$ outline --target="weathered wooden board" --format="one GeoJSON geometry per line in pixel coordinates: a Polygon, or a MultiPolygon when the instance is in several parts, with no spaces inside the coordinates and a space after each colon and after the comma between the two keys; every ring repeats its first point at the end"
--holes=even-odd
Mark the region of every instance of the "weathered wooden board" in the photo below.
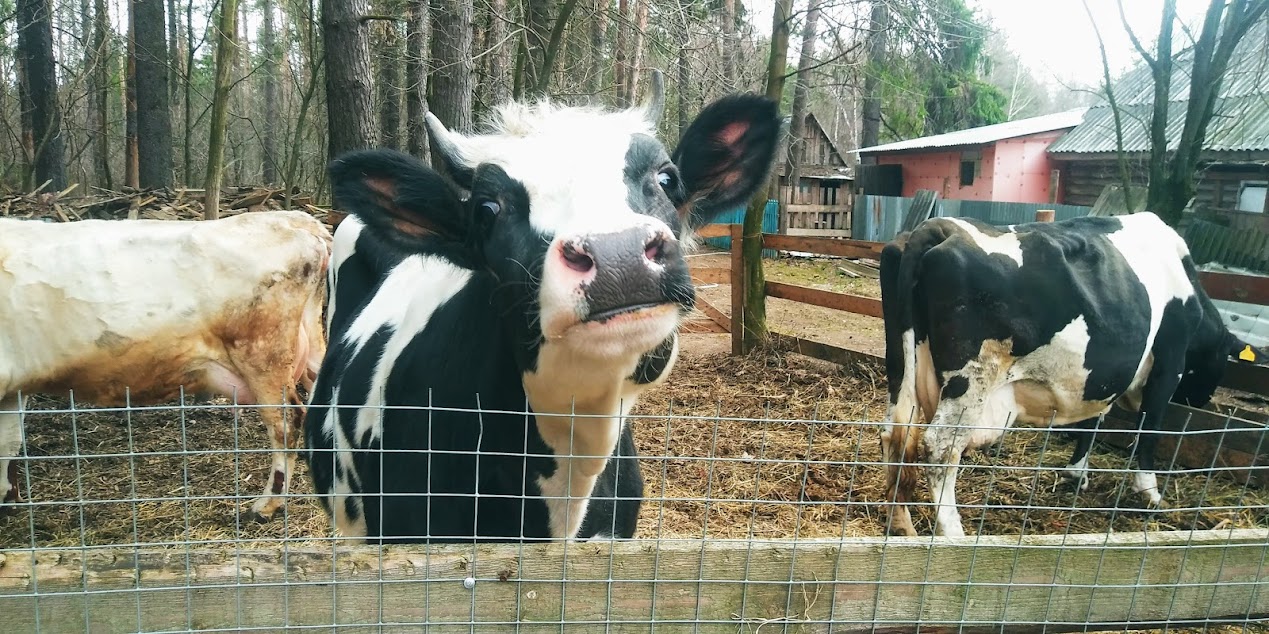
{"type": "Polygon", "coordinates": [[[882,317],[882,305],[879,299],[821,290],[812,288],[776,282],[766,282],[765,289],[767,296],[779,298],[880,318],[882,317]]]}
{"type": "Polygon", "coordinates": [[[425,623],[437,631],[516,631],[535,632],[648,631],[654,621],[658,630],[733,633],[741,626],[777,625],[788,632],[864,632],[943,631],[964,623],[963,631],[1072,631],[1209,619],[1241,619],[1269,613],[1269,567],[1263,566],[1269,539],[1265,529],[1023,537],[907,538],[766,542],[696,541],[409,547],[246,547],[183,551],[152,549],[4,552],[0,557],[0,610],[7,631],[111,632],[366,625],[366,632],[425,623]]]}
{"type": "Polygon", "coordinates": [[[1214,299],[1262,305],[1269,305],[1269,277],[1244,275],[1210,271],[1199,272],[1199,280],[1207,294],[1214,299]]]}
{"type": "Polygon", "coordinates": [[[864,352],[857,351],[793,336],[773,332],[769,335],[773,345],[777,348],[842,365],[867,364],[878,364],[884,362],[883,358],[864,352]]]}
{"type": "Polygon", "coordinates": [[[725,224],[709,224],[699,228],[695,232],[698,238],[708,238],[727,237],[731,235],[731,225],[725,224]]]}
{"type": "Polygon", "coordinates": [[[763,244],[764,248],[812,253],[844,257],[878,259],[885,243],[866,241],[829,238],[789,236],[770,234],[763,234],[763,244]]]}

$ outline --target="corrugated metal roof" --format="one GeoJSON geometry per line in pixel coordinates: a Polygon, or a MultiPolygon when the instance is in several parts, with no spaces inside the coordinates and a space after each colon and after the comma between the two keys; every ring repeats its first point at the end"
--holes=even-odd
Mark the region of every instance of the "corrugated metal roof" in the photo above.
{"type": "MultiPolygon", "coordinates": [[[[1205,149],[1210,152],[1269,151],[1269,20],[1265,20],[1251,29],[1236,49],[1222,84],[1213,119],[1208,128],[1205,149]]],[[[1121,109],[1125,152],[1144,152],[1150,150],[1149,125],[1153,101],[1154,84],[1149,68],[1143,64],[1125,75],[1114,87],[1116,99],[1121,109]]],[[[1115,152],[1117,148],[1113,113],[1108,104],[1103,103],[1091,108],[1083,122],[1049,147],[1051,154],[1081,154],[1115,152]]],[[[1193,62],[1193,49],[1188,48],[1174,56],[1170,89],[1167,135],[1169,149],[1175,149],[1184,124],[1193,62]]]]}
{"type": "Polygon", "coordinates": [[[1019,137],[1068,128],[1073,128],[1083,121],[1087,108],[1078,108],[1068,111],[985,126],[869,147],[856,150],[859,154],[868,154],[895,151],[949,147],[982,145],[1000,140],[1019,137]]]}

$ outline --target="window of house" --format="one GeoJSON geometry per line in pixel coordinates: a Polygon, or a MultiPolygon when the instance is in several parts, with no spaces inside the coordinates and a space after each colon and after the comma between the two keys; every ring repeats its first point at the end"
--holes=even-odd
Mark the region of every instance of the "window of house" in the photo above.
{"type": "Polygon", "coordinates": [[[1269,182],[1261,181],[1242,181],[1239,190],[1237,210],[1258,213],[1264,213],[1267,192],[1269,192],[1269,182]]]}
{"type": "Polygon", "coordinates": [[[981,152],[977,150],[962,152],[960,163],[960,186],[965,187],[972,186],[981,169],[981,152]]]}

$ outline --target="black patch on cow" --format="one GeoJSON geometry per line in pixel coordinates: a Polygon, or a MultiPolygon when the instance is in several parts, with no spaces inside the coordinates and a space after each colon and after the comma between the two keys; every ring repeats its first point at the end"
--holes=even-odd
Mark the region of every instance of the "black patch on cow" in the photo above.
{"type": "Polygon", "coordinates": [[[948,399],[958,398],[966,393],[969,387],[969,381],[965,377],[957,375],[948,379],[943,388],[941,398],[948,399]]]}
{"type": "Polygon", "coordinates": [[[671,161],[668,153],[660,141],[649,135],[637,134],[632,136],[625,158],[624,179],[627,189],[627,201],[634,212],[662,220],[676,236],[680,236],[682,223],[676,208],[686,200],[686,192],[677,168],[671,161]],[[669,184],[664,186],[657,180],[663,170],[669,178],[669,184]]]}
{"type": "Polygon", "coordinates": [[[476,170],[468,203],[479,219],[475,222],[480,229],[485,270],[494,280],[483,306],[507,320],[504,325],[515,348],[515,360],[526,373],[536,371],[538,353],[542,340],[539,318],[538,291],[547,252],[554,236],[541,234],[530,224],[531,202],[525,186],[495,164],[483,164],[476,170]],[[491,214],[485,206],[486,201],[496,203],[498,214],[491,214]]]}
{"type": "Polygon", "coordinates": [[[672,335],[651,351],[643,355],[630,378],[632,382],[639,384],[649,384],[655,381],[664,374],[674,351],[677,335],[672,335]]]}

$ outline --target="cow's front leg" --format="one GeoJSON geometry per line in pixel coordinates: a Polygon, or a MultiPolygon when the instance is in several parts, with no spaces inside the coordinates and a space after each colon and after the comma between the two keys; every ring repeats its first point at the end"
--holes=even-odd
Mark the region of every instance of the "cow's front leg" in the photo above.
{"type": "Polygon", "coordinates": [[[930,430],[923,439],[924,452],[926,463],[925,470],[932,500],[935,508],[935,534],[943,536],[965,536],[957,504],[955,489],[958,467],[963,453],[968,446],[967,432],[953,425],[932,423],[930,430]]]}
{"type": "Polygon", "coordinates": [[[958,537],[965,535],[956,501],[955,486],[960,457],[959,452],[952,457],[953,464],[933,463],[925,467],[932,499],[935,506],[935,535],[958,537]]]}
{"type": "Polygon", "coordinates": [[[19,454],[22,440],[22,418],[18,395],[0,396],[0,516],[6,515],[20,499],[18,462],[14,458],[19,454]]]}
{"type": "Polygon", "coordinates": [[[1066,478],[1074,482],[1078,490],[1083,491],[1088,488],[1088,455],[1094,439],[1096,428],[1102,417],[1083,420],[1070,425],[1070,433],[1074,434],[1076,439],[1076,445],[1066,467],[1061,470],[1061,474],[1066,478]]]}
{"type": "MultiPolygon", "coordinates": [[[[1158,487],[1155,471],[1155,452],[1158,440],[1157,432],[1184,370],[1184,347],[1173,345],[1157,345],[1154,351],[1154,362],[1146,382],[1142,389],[1139,417],[1140,424],[1136,452],[1138,470],[1133,473],[1132,491],[1141,495],[1146,505],[1151,508],[1162,506],[1162,497],[1158,487]]],[[[1160,340],[1168,341],[1161,333],[1160,340]]],[[[1162,328],[1170,326],[1166,322],[1162,328]]]]}

